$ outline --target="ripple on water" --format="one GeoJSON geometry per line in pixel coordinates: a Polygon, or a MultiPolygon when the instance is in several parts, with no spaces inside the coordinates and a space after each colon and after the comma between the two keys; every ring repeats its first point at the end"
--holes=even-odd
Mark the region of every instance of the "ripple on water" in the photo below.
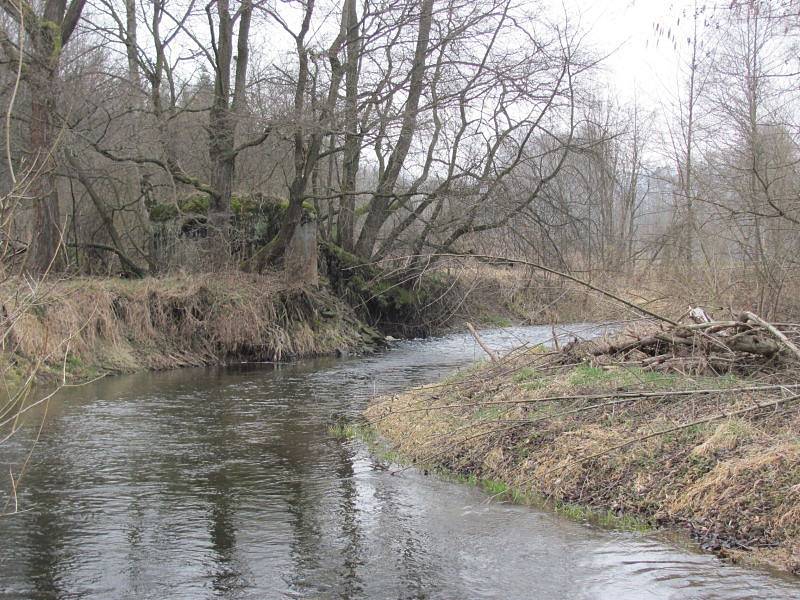
{"type": "MultiPolygon", "coordinates": [[[[647,536],[607,532],[563,520],[550,513],[489,501],[479,490],[406,471],[396,474],[379,467],[361,444],[331,439],[326,428],[331,421],[356,417],[371,397],[431,381],[482,356],[468,335],[400,343],[390,352],[359,359],[325,360],[276,367],[254,366],[137,375],[107,379],[65,394],[63,403],[51,405],[50,417],[28,473],[22,501],[28,512],[0,521],[0,538],[11,551],[0,554],[0,598],[341,598],[491,598],[514,599],[547,598],[625,599],[658,598],[797,598],[798,584],[734,567],[647,536]]],[[[550,328],[523,328],[486,333],[486,341],[497,348],[545,341],[552,336],[550,328]]],[[[0,463],[16,463],[28,448],[24,433],[0,449],[0,463]]]]}

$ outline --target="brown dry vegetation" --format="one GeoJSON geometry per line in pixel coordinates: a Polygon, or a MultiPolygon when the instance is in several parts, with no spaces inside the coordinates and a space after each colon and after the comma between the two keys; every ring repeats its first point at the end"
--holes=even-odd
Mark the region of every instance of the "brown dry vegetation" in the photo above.
{"type": "Polygon", "coordinates": [[[627,365],[599,365],[590,359],[527,348],[449,380],[376,402],[366,412],[368,420],[401,454],[415,464],[508,485],[514,498],[576,505],[626,517],[638,517],[655,526],[676,525],[686,526],[703,547],[738,560],[771,565],[800,575],[800,408],[795,400],[797,378],[774,374],[713,376],[658,372],[627,365]]]}
{"type": "MultiPolygon", "coordinates": [[[[580,322],[601,322],[639,318],[642,313],[557,275],[545,273],[523,261],[505,266],[483,262],[466,257],[450,259],[438,267],[447,276],[455,276],[455,295],[462,299],[453,304],[458,309],[447,313],[448,322],[463,326],[463,319],[491,326],[498,317],[525,324],[542,324],[580,322]]],[[[784,282],[781,294],[765,303],[764,293],[755,274],[739,267],[689,268],[676,266],[651,265],[619,274],[608,272],[576,272],[575,276],[644,309],[677,318],[691,306],[703,306],[719,318],[731,312],[731,306],[753,311],[773,321],[800,322],[800,278],[790,277],[784,282]]]]}
{"type": "MultiPolygon", "coordinates": [[[[82,277],[32,284],[21,278],[9,278],[0,287],[4,317],[2,336],[2,371],[7,379],[30,372],[32,364],[43,361],[36,374],[81,379],[100,373],[195,366],[234,360],[284,360],[353,350],[378,338],[377,333],[358,322],[359,306],[351,307],[324,287],[289,286],[277,275],[250,275],[236,272],[126,280],[82,277]]],[[[437,268],[441,293],[430,293],[413,313],[430,334],[464,326],[464,320],[485,326],[590,321],[595,322],[636,317],[636,311],[562,279],[522,265],[500,266],[466,258],[441,263],[437,268]]],[[[693,303],[719,307],[748,297],[748,288],[726,278],[726,283],[696,274],[686,276],[661,270],[618,281],[605,274],[599,285],[639,306],[675,314],[685,310],[687,296],[693,303]]],[[[386,294],[378,281],[376,295],[386,294]]]]}
{"type": "MultiPolygon", "coordinates": [[[[282,276],[233,273],[182,275],[132,280],[82,277],[34,282],[21,278],[10,278],[0,285],[3,314],[0,359],[0,373],[10,390],[34,372],[36,379],[83,380],[102,374],[206,365],[238,360],[277,361],[355,351],[382,340],[381,334],[359,321],[359,305],[351,306],[324,287],[288,286],[282,276]]],[[[443,331],[468,319],[487,326],[552,321],[555,302],[560,301],[571,318],[586,304],[585,293],[568,291],[553,281],[547,284],[522,272],[481,265],[448,272],[445,296],[430,295],[415,311],[429,332],[443,331]],[[580,305],[564,301],[571,295],[582,300],[580,305]]]]}
{"type": "Polygon", "coordinates": [[[352,351],[376,340],[377,334],[360,323],[347,306],[323,290],[285,285],[280,277],[234,273],[135,280],[81,278],[41,284],[32,293],[23,280],[8,280],[0,290],[6,317],[4,334],[3,370],[8,379],[16,372],[28,372],[32,363],[43,361],[42,372],[80,380],[98,373],[196,366],[233,360],[273,361],[330,354],[339,351],[352,351]]]}

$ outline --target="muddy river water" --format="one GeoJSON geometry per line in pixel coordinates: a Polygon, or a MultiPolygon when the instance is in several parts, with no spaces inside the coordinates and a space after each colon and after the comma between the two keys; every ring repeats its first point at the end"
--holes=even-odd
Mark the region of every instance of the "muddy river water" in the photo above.
{"type": "MultiPolygon", "coordinates": [[[[729,565],[659,535],[613,532],[569,521],[549,513],[492,501],[481,490],[408,471],[394,475],[359,442],[337,440],[327,432],[331,421],[356,418],[372,396],[431,381],[482,357],[469,336],[455,335],[421,341],[400,342],[393,349],[370,357],[215,369],[193,369],[110,378],[65,392],[53,401],[19,498],[21,513],[0,518],[0,598],[168,599],[249,598],[633,599],[660,598],[691,599],[800,598],[800,582],[729,565]]],[[[531,327],[491,332],[484,337],[495,347],[546,340],[551,329],[531,327]]],[[[34,429],[28,428],[0,448],[0,469],[23,459],[34,429]]]]}

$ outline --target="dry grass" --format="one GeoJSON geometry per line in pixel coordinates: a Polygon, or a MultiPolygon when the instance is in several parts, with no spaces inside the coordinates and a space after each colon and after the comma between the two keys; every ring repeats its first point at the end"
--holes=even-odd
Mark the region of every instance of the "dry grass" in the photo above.
{"type": "MultiPolygon", "coordinates": [[[[453,286],[448,302],[452,307],[448,314],[449,321],[461,325],[464,320],[490,326],[511,323],[543,324],[586,321],[626,320],[642,316],[637,311],[559,277],[522,264],[510,265],[487,264],[472,258],[449,258],[436,267],[453,286]]],[[[677,320],[691,306],[704,306],[717,318],[729,318],[733,306],[751,310],[773,321],[800,321],[800,278],[791,275],[787,277],[779,293],[768,294],[759,284],[757,274],[745,272],[741,267],[717,265],[713,268],[695,265],[691,269],[677,265],[673,267],[646,265],[621,273],[597,272],[577,272],[576,276],[643,308],[677,320]]]]}
{"type": "Polygon", "coordinates": [[[529,269],[523,265],[507,266],[498,266],[471,260],[460,260],[452,267],[444,270],[446,276],[453,279],[453,295],[459,300],[451,302],[452,308],[448,317],[448,323],[456,323],[460,328],[465,320],[485,326],[504,326],[512,323],[531,324],[546,324],[589,321],[596,322],[636,317],[640,315],[617,304],[606,301],[596,294],[553,276],[529,269]]]}
{"type": "Polygon", "coordinates": [[[800,411],[797,403],[750,412],[730,419],[721,416],[793,392],[772,388],[768,390],[740,390],[771,383],[737,379],[731,376],[688,378],[630,367],[600,368],[583,363],[564,366],[559,356],[528,350],[441,384],[424,387],[374,404],[367,411],[368,420],[405,456],[416,463],[508,485],[517,497],[536,497],[639,518],[656,525],[686,525],[705,548],[742,560],[771,564],[800,575],[800,411]],[[739,390],[704,394],[666,395],[662,392],[698,389],[739,390]],[[646,395],[634,399],[623,394],[636,391],[646,395]]]}
{"type": "Polygon", "coordinates": [[[11,365],[42,360],[50,373],[64,372],[78,378],[97,372],[126,372],[143,369],[164,369],[185,366],[196,366],[231,360],[274,361],[329,354],[339,350],[351,350],[363,344],[364,331],[350,309],[324,291],[300,287],[287,287],[279,277],[234,274],[208,276],[190,276],[133,280],[81,278],[40,285],[32,302],[28,296],[25,306],[16,306],[26,283],[20,280],[7,281],[0,290],[5,314],[17,314],[16,318],[7,322],[4,334],[4,361],[11,365]]]}
{"type": "MultiPolygon", "coordinates": [[[[787,271],[778,290],[766,289],[760,284],[757,272],[749,271],[736,264],[694,265],[688,266],[677,263],[670,267],[645,263],[618,273],[599,271],[577,271],[574,275],[643,308],[677,319],[690,306],[704,306],[719,319],[730,316],[732,307],[751,310],[772,321],[800,322],[800,278],[794,270],[787,271]]],[[[460,289],[471,291],[472,298],[466,300],[467,312],[473,313],[472,320],[481,321],[474,314],[505,313],[522,322],[538,323],[619,320],[640,316],[630,309],[560,278],[520,264],[511,267],[488,264],[470,259],[462,259],[450,270],[458,275],[460,289]]]]}

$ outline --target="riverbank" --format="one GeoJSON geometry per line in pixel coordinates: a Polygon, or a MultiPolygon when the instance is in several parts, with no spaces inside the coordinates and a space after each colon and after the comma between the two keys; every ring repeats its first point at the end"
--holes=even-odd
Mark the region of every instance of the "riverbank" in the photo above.
{"type": "Polygon", "coordinates": [[[552,303],[560,298],[565,314],[584,313],[587,302],[582,291],[572,292],[581,302],[565,302],[565,294],[507,269],[479,266],[427,278],[422,282],[391,282],[382,271],[362,269],[344,285],[333,277],[324,279],[320,286],[287,285],[281,273],[251,274],[239,273],[187,274],[138,279],[76,277],[35,282],[15,276],[0,284],[0,298],[4,315],[0,371],[10,388],[33,377],[37,381],[82,382],[101,375],[240,362],[275,362],[329,355],[359,354],[384,345],[385,335],[425,336],[463,327],[465,319],[481,327],[558,320],[552,303]]]}
{"type": "Polygon", "coordinates": [[[686,529],[702,547],[738,562],[766,566],[800,575],[800,412],[791,400],[797,381],[782,374],[682,374],[621,364],[607,364],[562,352],[546,352],[537,348],[515,352],[496,363],[485,363],[455,377],[374,403],[365,413],[369,422],[401,456],[424,469],[438,469],[471,480],[492,482],[489,489],[514,500],[553,506],[574,516],[601,515],[606,522],[686,529]]]}
{"type": "Polygon", "coordinates": [[[208,276],[191,275],[136,280],[79,278],[43,282],[34,286],[22,280],[7,280],[1,289],[5,322],[2,357],[5,380],[10,383],[35,373],[38,380],[83,381],[101,375],[245,361],[281,361],[335,354],[358,353],[384,343],[382,334],[360,322],[351,308],[324,288],[287,286],[279,276],[231,273],[208,276]]]}
{"type": "MultiPolygon", "coordinates": [[[[397,337],[425,337],[462,329],[467,321],[480,328],[632,319],[640,316],[640,309],[662,310],[669,314],[682,310],[681,303],[641,280],[624,284],[609,280],[602,285],[627,302],[629,306],[555,276],[519,265],[487,263],[476,259],[453,259],[417,278],[404,277],[402,269],[388,270],[362,263],[347,253],[326,246],[325,274],[319,286],[288,285],[279,272],[258,275],[236,272],[173,275],[140,279],[74,277],[37,282],[14,276],[0,284],[0,303],[4,312],[0,371],[8,382],[26,381],[33,373],[36,380],[84,381],[100,375],[247,361],[282,361],[326,355],[360,353],[383,343],[385,334],[397,337]]],[[[697,284],[694,299],[720,301],[720,297],[697,284]]]]}

